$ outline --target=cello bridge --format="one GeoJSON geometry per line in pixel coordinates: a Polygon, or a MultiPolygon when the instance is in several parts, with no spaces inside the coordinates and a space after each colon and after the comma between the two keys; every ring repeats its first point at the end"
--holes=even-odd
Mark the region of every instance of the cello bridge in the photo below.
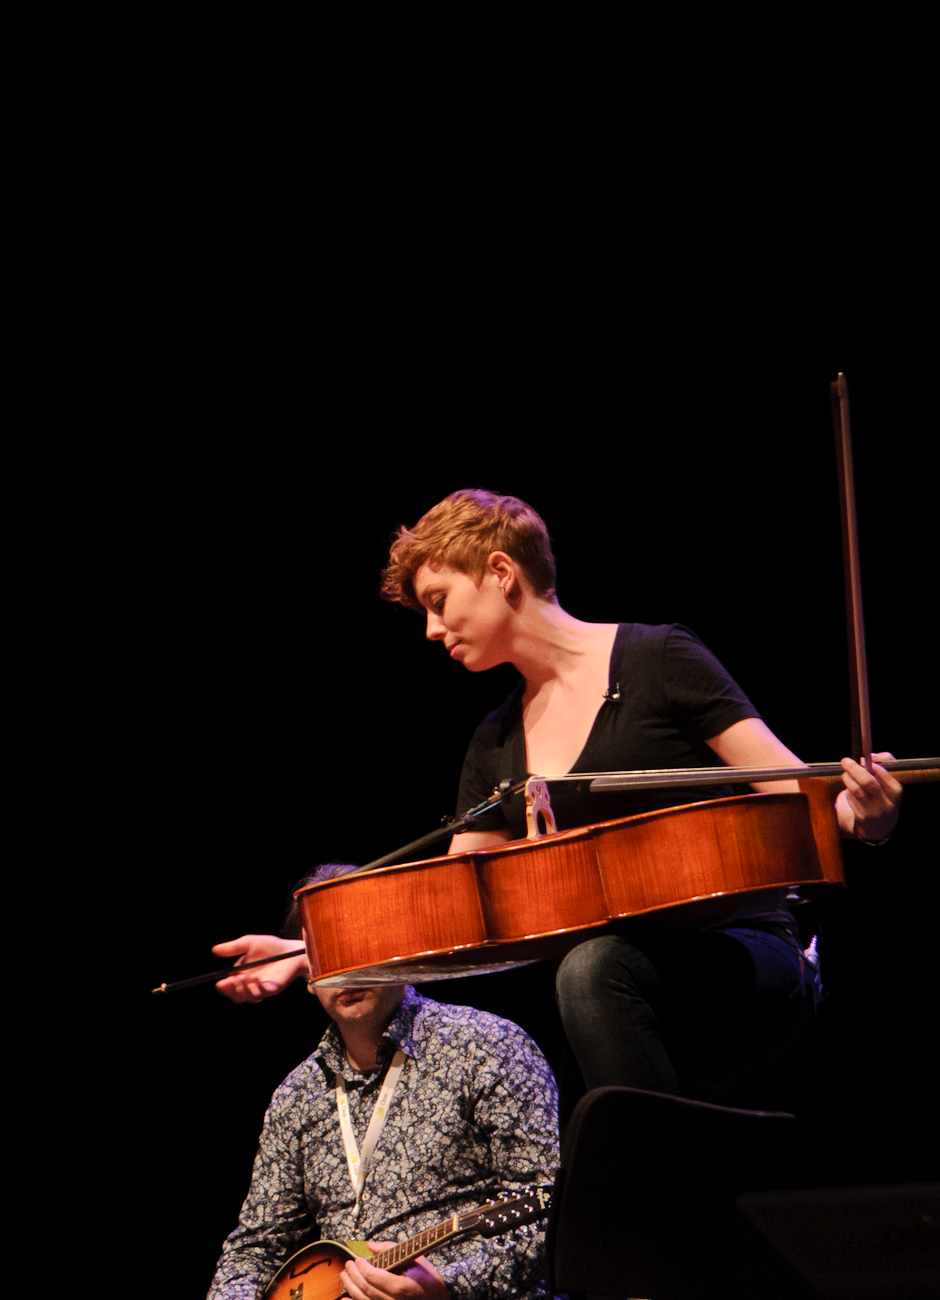
{"type": "Polygon", "coordinates": [[[548,835],[557,834],[557,828],[551,804],[547,782],[538,777],[530,777],[525,784],[527,833],[528,840],[536,840],[548,835]],[[542,831],[539,826],[539,817],[541,813],[545,829],[542,831]]]}

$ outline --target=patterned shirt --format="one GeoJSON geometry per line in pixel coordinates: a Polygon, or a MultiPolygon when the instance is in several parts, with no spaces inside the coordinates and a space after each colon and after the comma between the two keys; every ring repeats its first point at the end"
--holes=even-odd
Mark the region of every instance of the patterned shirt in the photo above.
{"type": "MultiPolygon", "coordinates": [[[[516,1024],[472,1008],[435,1003],[407,987],[401,1007],[378,1045],[376,1069],[361,1074],[346,1062],[336,1027],[331,1024],[315,1052],[293,1072],[276,1091],[266,1115],[250,1187],[237,1227],[226,1241],[207,1300],[259,1300],[278,1267],[306,1242],[318,1239],[402,1241],[455,1213],[473,1208],[498,1192],[551,1184],[558,1163],[556,1083],[547,1063],[531,1039],[516,1024]],[[386,1070],[399,1046],[407,1057],[357,1210],[337,1114],[335,1074],[345,1078],[352,1128],[361,1147],[386,1070]]],[[[536,1223],[489,1241],[474,1236],[453,1241],[427,1253],[454,1297],[530,1300],[543,1295],[542,1268],[543,1225],[536,1223]]]]}

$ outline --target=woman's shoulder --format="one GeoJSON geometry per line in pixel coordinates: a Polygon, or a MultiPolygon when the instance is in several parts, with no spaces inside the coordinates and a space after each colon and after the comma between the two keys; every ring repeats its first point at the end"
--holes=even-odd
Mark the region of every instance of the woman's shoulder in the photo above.
{"type": "Polygon", "coordinates": [[[619,623],[615,641],[615,654],[637,656],[646,654],[657,655],[677,644],[689,643],[701,646],[701,641],[693,631],[683,624],[675,622],[665,624],[619,623]]]}

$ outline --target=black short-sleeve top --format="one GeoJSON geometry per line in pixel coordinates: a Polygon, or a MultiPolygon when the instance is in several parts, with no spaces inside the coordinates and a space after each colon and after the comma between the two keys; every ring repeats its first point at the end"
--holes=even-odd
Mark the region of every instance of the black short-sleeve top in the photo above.
{"type": "MultiPolygon", "coordinates": [[[[620,623],[611,655],[608,697],[603,699],[587,741],[571,772],[595,772],[690,767],[719,767],[722,761],[705,743],[740,720],[761,716],[736,683],[695,634],[681,624],[651,625],[620,623]]],[[[458,815],[486,799],[502,779],[523,780],[527,775],[522,709],[522,681],[503,703],[483,720],[472,738],[462,769],[457,804],[458,815]]],[[[664,807],[730,795],[730,787],[700,787],[671,790],[590,794],[587,782],[556,782],[551,788],[552,804],[559,830],[664,807]]],[[[508,828],[514,838],[526,835],[524,800],[519,796],[478,820],[476,830],[508,828]]]]}

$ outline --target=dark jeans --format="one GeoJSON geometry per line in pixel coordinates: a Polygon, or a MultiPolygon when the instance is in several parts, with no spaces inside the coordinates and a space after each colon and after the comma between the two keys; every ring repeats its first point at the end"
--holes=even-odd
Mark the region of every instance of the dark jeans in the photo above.
{"type": "Polygon", "coordinates": [[[581,944],[562,961],[555,984],[563,1026],[589,1089],[613,1084],[713,1101],[733,1083],[765,1065],[794,1039],[814,1014],[820,996],[817,970],[805,957],[795,934],[778,925],[750,929],[743,924],[723,930],[646,937],[607,935],[581,944]]]}

